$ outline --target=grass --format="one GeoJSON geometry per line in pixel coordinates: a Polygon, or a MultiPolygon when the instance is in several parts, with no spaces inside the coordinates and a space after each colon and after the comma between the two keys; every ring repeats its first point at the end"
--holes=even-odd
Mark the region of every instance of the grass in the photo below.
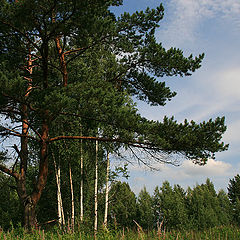
{"type": "MultiPolygon", "coordinates": [[[[240,229],[236,227],[232,226],[217,227],[213,228],[203,231],[172,231],[168,232],[162,231],[153,231],[145,232],[140,228],[136,231],[125,229],[109,231],[107,232],[102,230],[98,232],[97,239],[100,240],[117,240],[115,239],[124,240],[235,240],[240,239],[240,229]]],[[[68,232],[63,232],[57,228],[54,228],[48,231],[42,230],[32,230],[30,233],[21,228],[17,228],[7,232],[0,232],[0,240],[58,240],[66,240],[70,239],[83,240],[90,240],[94,239],[92,233],[82,232],[78,232],[72,233],[68,232]]]]}

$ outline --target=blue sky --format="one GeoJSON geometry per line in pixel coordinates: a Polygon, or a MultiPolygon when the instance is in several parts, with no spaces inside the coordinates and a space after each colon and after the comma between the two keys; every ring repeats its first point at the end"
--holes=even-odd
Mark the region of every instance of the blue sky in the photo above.
{"type": "Polygon", "coordinates": [[[172,184],[179,184],[184,187],[191,186],[205,182],[206,178],[210,178],[213,182],[217,190],[222,189],[226,190],[230,179],[240,172],[240,69],[240,0],[167,0],[163,1],[153,0],[124,0],[124,6],[118,8],[117,13],[127,11],[132,12],[150,7],[156,7],[162,2],[165,9],[165,15],[156,34],[158,41],[162,43],[165,48],[174,47],[182,49],[187,56],[191,53],[197,55],[203,52],[206,54],[201,68],[191,76],[186,78],[167,78],[165,83],[178,93],[176,97],[164,107],[151,107],[143,103],[139,103],[138,107],[141,114],[150,119],[161,120],[164,115],[173,116],[181,123],[185,118],[199,122],[220,116],[225,116],[228,128],[223,138],[225,142],[230,144],[228,152],[218,153],[215,160],[210,159],[205,167],[196,166],[189,161],[183,159],[180,167],[174,167],[167,165],[159,165],[160,171],[153,172],[141,166],[135,165],[129,165],[130,175],[129,182],[132,189],[137,193],[145,185],[148,191],[152,192],[157,185],[161,185],[164,180],[168,180],[172,184]]]}

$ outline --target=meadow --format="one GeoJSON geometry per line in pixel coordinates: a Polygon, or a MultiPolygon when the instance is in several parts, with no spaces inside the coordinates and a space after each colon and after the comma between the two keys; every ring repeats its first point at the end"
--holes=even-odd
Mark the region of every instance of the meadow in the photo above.
{"type": "MultiPolygon", "coordinates": [[[[240,239],[240,229],[235,226],[225,226],[221,227],[217,227],[211,228],[207,230],[201,231],[175,231],[155,230],[147,232],[140,229],[135,230],[135,231],[127,229],[116,230],[106,231],[103,230],[98,232],[96,239],[101,240],[117,240],[115,239],[124,240],[152,240],[156,239],[161,240],[235,240],[240,239]]],[[[62,231],[58,228],[54,228],[48,231],[43,229],[33,230],[30,232],[28,232],[22,228],[17,228],[6,232],[2,231],[0,234],[0,240],[52,240],[71,239],[90,240],[94,239],[94,234],[90,232],[78,231],[72,233],[69,231],[62,231]]]]}

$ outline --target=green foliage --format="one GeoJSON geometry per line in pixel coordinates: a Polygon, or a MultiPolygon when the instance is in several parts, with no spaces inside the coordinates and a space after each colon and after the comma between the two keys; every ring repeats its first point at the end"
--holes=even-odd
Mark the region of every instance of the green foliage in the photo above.
{"type": "Polygon", "coordinates": [[[135,226],[134,220],[136,219],[137,209],[136,197],[134,193],[131,190],[128,184],[124,182],[123,183],[119,182],[115,182],[111,187],[109,194],[109,218],[110,222],[113,226],[115,225],[123,227],[131,227],[135,226]]]}
{"type": "MultiPolygon", "coordinates": [[[[188,192],[189,210],[190,218],[192,221],[193,228],[194,227],[201,230],[211,227],[219,226],[223,224],[230,224],[230,217],[228,212],[229,208],[223,209],[223,203],[219,196],[217,196],[213,183],[207,178],[206,184],[198,185],[191,191],[188,192]]],[[[225,198],[225,204],[227,204],[227,200],[225,198]]],[[[225,196],[221,192],[220,195],[225,196]]]]}
{"type": "MultiPolygon", "coordinates": [[[[121,6],[122,1],[76,1],[24,1],[4,1],[0,9],[0,24],[1,30],[0,49],[2,62],[0,66],[1,78],[1,102],[7,102],[1,106],[1,113],[10,118],[12,111],[5,111],[7,106],[14,107],[20,111],[22,104],[31,104],[29,115],[31,126],[39,130],[42,121],[47,120],[51,129],[63,119],[62,113],[68,113],[68,116],[81,115],[81,124],[85,127],[83,122],[88,122],[93,129],[98,127],[103,136],[110,139],[118,136],[118,144],[124,144],[141,140],[141,145],[145,145],[150,149],[154,148],[154,152],[178,153],[183,154],[201,164],[205,164],[208,158],[214,156],[215,152],[227,150],[227,145],[221,142],[221,138],[226,129],[223,118],[219,118],[198,124],[194,122],[179,124],[172,118],[166,118],[161,122],[148,121],[140,116],[129,98],[134,96],[153,105],[164,105],[177,94],[166,87],[166,82],[158,79],[165,76],[188,76],[201,66],[204,55],[185,57],[181,49],[171,48],[167,51],[154,37],[155,31],[163,17],[164,11],[162,4],[155,9],[149,9],[131,14],[125,13],[118,18],[109,10],[111,6],[121,6]],[[66,87],[62,86],[62,70],[55,42],[60,35],[60,44],[65,52],[68,82],[66,87]],[[32,75],[23,70],[29,49],[35,64],[32,75]],[[27,84],[26,77],[31,77],[34,90],[25,98],[27,84]],[[48,119],[44,119],[44,111],[48,112],[48,119]]],[[[14,118],[15,123],[22,120],[14,118]]]]}
{"type": "Polygon", "coordinates": [[[217,195],[217,196],[219,203],[220,207],[218,216],[219,218],[220,223],[223,225],[233,223],[233,212],[231,208],[231,204],[227,194],[224,190],[220,190],[217,195]]]}
{"type": "Polygon", "coordinates": [[[235,219],[236,223],[240,223],[239,213],[240,209],[240,175],[238,174],[232,179],[230,179],[228,187],[228,196],[230,200],[233,213],[234,221],[235,219]]]}
{"type": "Polygon", "coordinates": [[[228,195],[230,200],[232,204],[235,204],[238,198],[239,200],[240,198],[240,175],[238,174],[232,179],[230,179],[228,189],[228,195]]]}
{"type": "Polygon", "coordinates": [[[0,174],[0,194],[1,198],[0,211],[0,227],[4,229],[5,230],[9,229],[13,226],[17,227],[17,225],[20,221],[19,216],[21,213],[20,205],[16,191],[12,191],[11,187],[14,187],[14,180],[5,175],[1,173],[0,174]]]}
{"type": "Polygon", "coordinates": [[[160,188],[156,186],[153,196],[153,206],[155,218],[155,226],[162,224],[167,230],[171,229],[188,230],[192,229],[201,230],[207,229],[213,227],[225,225],[227,226],[232,223],[232,212],[227,194],[222,190],[217,194],[211,181],[207,179],[205,184],[198,185],[192,189],[189,187],[186,193],[179,185],[175,185],[173,189],[170,185],[169,182],[165,181],[160,188]]]}
{"type": "Polygon", "coordinates": [[[183,189],[179,186],[178,185],[174,186],[173,190],[168,181],[164,181],[160,189],[158,187],[155,189],[153,198],[154,204],[155,222],[156,220],[155,225],[160,225],[162,221],[167,229],[187,229],[188,227],[188,218],[186,206],[185,201],[185,193],[183,189]]]}
{"type": "Polygon", "coordinates": [[[152,198],[148,192],[147,191],[145,186],[140,192],[138,196],[137,203],[137,213],[138,215],[136,220],[140,226],[144,228],[145,229],[152,229],[154,226],[154,215],[153,206],[153,202],[152,198]]]}

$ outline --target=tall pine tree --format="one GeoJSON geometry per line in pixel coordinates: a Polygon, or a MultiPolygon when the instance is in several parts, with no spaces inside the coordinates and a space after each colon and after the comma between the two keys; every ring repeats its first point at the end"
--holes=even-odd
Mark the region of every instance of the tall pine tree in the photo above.
{"type": "Polygon", "coordinates": [[[187,76],[200,67],[203,55],[196,57],[191,56],[185,57],[180,49],[172,48],[166,50],[156,40],[154,35],[160,21],[163,17],[164,10],[162,5],[154,9],[149,9],[131,14],[125,13],[118,18],[109,10],[111,6],[118,6],[122,4],[122,0],[86,0],[82,1],[72,0],[38,0],[34,1],[26,0],[11,1],[0,0],[0,115],[6,119],[1,122],[0,131],[2,141],[6,140],[19,143],[13,146],[17,156],[13,169],[1,163],[0,170],[7,174],[15,179],[17,192],[24,210],[24,227],[31,227],[37,224],[36,214],[35,210],[47,183],[49,164],[49,149],[55,141],[83,139],[92,141],[113,142],[119,147],[124,146],[133,150],[139,147],[150,157],[158,161],[164,161],[161,154],[177,153],[182,154],[200,164],[206,164],[208,157],[213,157],[215,152],[226,150],[227,146],[221,142],[222,135],[225,131],[224,118],[219,118],[198,124],[192,121],[178,124],[173,118],[165,117],[162,122],[158,121],[149,121],[140,115],[131,99],[133,96],[152,105],[163,106],[177,94],[166,86],[165,81],[158,79],[167,76],[187,76]],[[31,163],[29,155],[29,145],[35,141],[38,151],[36,157],[37,177],[32,185],[33,189],[27,189],[28,170],[31,163]],[[74,117],[77,123],[76,128],[87,125],[86,135],[74,135],[67,127],[74,117]],[[57,133],[53,129],[62,124],[64,131],[57,133]]]}

